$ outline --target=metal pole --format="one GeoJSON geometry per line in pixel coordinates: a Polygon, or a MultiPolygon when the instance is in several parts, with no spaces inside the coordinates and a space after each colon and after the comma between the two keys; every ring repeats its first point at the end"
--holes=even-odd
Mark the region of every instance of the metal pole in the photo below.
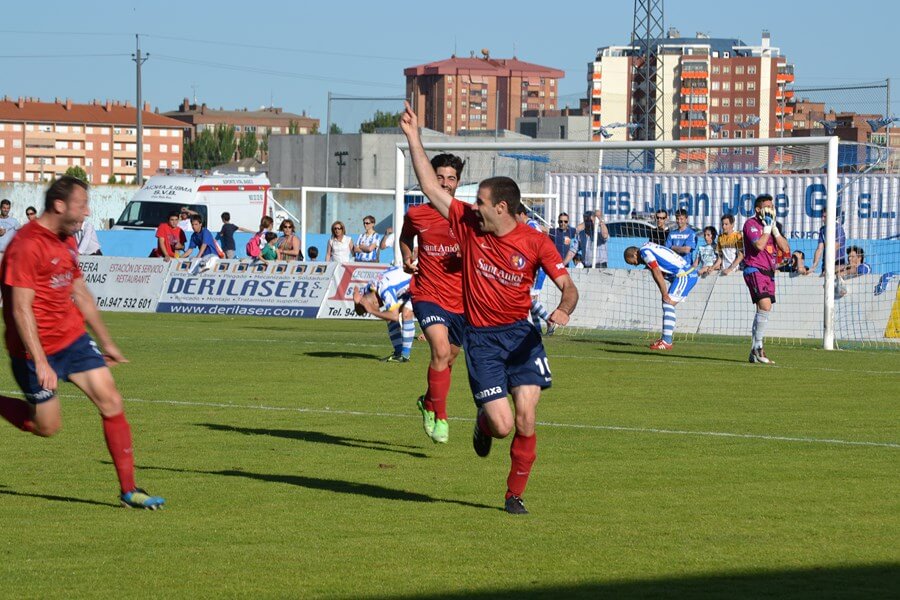
{"type": "Polygon", "coordinates": [[[330,144],[331,122],[331,111],[332,93],[330,90],[328,94],[326,116],[326,133],[325,164],[325,180],[322,184],[327,188],[330,184],[329,180],[330,154],[330,144]]]}
{"type": "Polygon", "coordinates": [[[135,57],[136,67],[136,101],[137,105],[136,130],[136,182],[139,186],[143,186],[143,154],[142,109],[142,83],[141,68],[142,64],[146,58],[142,56],[140,45],[140,38],[139,34],[135,34],[136,40],[136,53],[135,57]]]}
{"type": "MultiPolygon", "coordinates": [[[[303,252],[305,257],[309,260],[308,254],[307,237],[308,230],[307,215],[307,204],[306,187],[301,187],[300,190],[300,222],[301,249],[303,252]]],[[[325,256],[323,252],[323,261],[325,256]]]]}
{"type": "Polygon", "coordinates": [[[406,161],[404,152],[398,147],[396,151],[395,184],[394,231],[394,265],[402,265],[402,257],[400,249],[400,233],[402,228],[404,212],[405,176],[406,161]]]}
{"type": "Polygon", "coordinates": [[[838,212],[837,194],[839,137],[832,136],[828,142],[827,151],[826,200],[825,248],[824,265],[825,280],[824,291],[824,298],[823,349],[828,350],[833,350],[835,337],[834,329],[835,277],[835,266],[836,250],[835,243],[838,212]]]}
{"type": "Polygon", "coordinates": [[[886,103],[885,116],[888,120],[886,127],[886,141],[885,145],[887,154],[887,163],[885,171],[886,173],[890,173],[891,165],[891,149],[890,151],[891,142],[890,135],[891,123],[890,119],[892,118],[891,112],[890,91],[890,78],[886,78],[886,103]]]}

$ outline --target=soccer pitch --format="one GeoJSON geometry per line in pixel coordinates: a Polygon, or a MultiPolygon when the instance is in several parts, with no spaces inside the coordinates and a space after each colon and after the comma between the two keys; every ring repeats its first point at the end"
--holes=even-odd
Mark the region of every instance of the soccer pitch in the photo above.
{"type": "MultiPolygon", "coordinates": [[[[515,517],[502,512],[510,439],[495,441],[491,456],[480,460],[471,449],[472,405],[462,356],[455,369],[449,401],[450,444],[436,447],[424,434],[414,400],[423,392],[429,349],[416,341],[411,364],[379,363],[391,351],[384,323],[106,314],[110,330],[132,363],[114,369],[134,432],[138,484],[168,499],[163,512],[118,509],[116,477],[105,448],[99,416],[71,384],[62,385],[64,427],[56,438],[39,440],[0,422],[0,596],[9,598],[142,597],[165,598],[355,598],[888,597],[900,590],[900,361],[895,351],[827,352],[807,347],[767,346],[776,367],[747,364],[748,342],[679,342],[669,354],[653,354],[639,336],[553,337],[545,340],[555,381],[538,408],[538,456],[525,497],[531,515],[515,517]]],[[[0,378],[3,393],[19,395],[8,367],[0,378]]]]}

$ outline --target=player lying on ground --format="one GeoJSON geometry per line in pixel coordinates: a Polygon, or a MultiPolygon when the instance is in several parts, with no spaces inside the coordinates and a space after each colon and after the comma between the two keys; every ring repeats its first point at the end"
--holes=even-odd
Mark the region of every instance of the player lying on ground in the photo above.
{"type": "Polygon", "coordinates": [[[624,254],[625,262],[631,265],[644,265],[649,270],[661,294],[663,321],[661,338],[649,346],[654,350],[670,350],[673,346],[673,338],[676,325],[676,305],[686,298],[698,281],[698,273],[684,258],[671,249],[648,241],[639,248],[632,246],[625,249],[624,254]]]}
{"type": "Polygon", "coordinates": [[[505,177],[493,177],[480,183],[475,207],[457,200],[440,185],[422,146],[417,117],[407,102],[400,124],[409,142],[412,163],[422,190],[442,216],[448,219],[460,246],[463,262],[463,300],[467,324],[464,345],[471,389],[478,411],[473,438],[475,452],[482,457],[489,455],[492,437],[504,438],[516,429],[510,450],[511,464],[507,481],[505,509],[512,514],[528,514],[522,498],[536,455],[535,419],[541,390],[551,386],[552,376],[540,336],[528,320],[531,304],[530,290],[538,267],[543,267],[561,291],[560,305],[550,314],[549,323],[565,325],[577,303],[578,293],[549,237],[515,221],[515,214],[520,201],[520,192],[515,182],[505,177]],[[511,392],[515,409],[514,416],[507,397],[511,392]]]}
{"type": "MultiPolygon", "coordinates": [[[[448,222],[431,203],[411,207],[406,213],[400,239],[400,247],[405,271],[412,275],[411,292],[414,313],[430,346],[431,358],[427,373],[427,391],[417,401],[426,434],[436,443],[447,443],[449,436],[446,402],[451,383],[451,370],[462,345],[465,326],[462,295],[462,261],[457,240],[448,222]]],[[[439,154],[430,161],[438,182],[449,195],[454,196],[465,164],[460,158],[451,154],[439,154]]]]}
{"type": "Polygon", "coordinates": [[[412,311],[409,307],[410,297],[410,275],[405,273],[400,267],[391,267],[360,289],[354,290],[353,298],[357,315],[370,314],[387,322],[389,336],[394,350],[393,354],[381,360],[387,362],[409,362],[415,333],[415,324],[412,311]]]}
{"type": "Polygon", "coordinates": [[[120,501],[128,507],[154,509],[164,505],[164,499],[150,495],[135,485],[131,429],[124,413],[123,401],[108,367],[127,361],[111,338],[80,272],[73,235],[90,214],[87,184],[76,178],[65,176],[52,183],[45,196],[45,209],[42,215],[24,226],[10,244],[0,264],[0,284],[6,333],[5,338],[15,378],[26,400],[0,396],[0,415],[21,430],[43,437],[53,436],[61,428],[61,408],[57,390],[58,381],[72,381],[95,405],[101,414],[105,439],[120,482],[120,501]],[[85,329],[86,321],[103,346],[103,355],[85,329]]]}

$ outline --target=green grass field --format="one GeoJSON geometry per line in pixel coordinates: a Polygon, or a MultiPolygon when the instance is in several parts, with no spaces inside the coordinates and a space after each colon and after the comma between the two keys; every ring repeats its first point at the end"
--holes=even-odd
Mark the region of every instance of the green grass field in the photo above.
{"type": "MultiPolygon", "coordinates": [[[[417,342],[410,365],[377,362],[390,350],[383,323],[107,314],[113,334],[132,362],[114,369],[134,431],[138,483],[169,500],[166,509],[157,513],[117,508],[117,484],[94,408],[71,384],[62,385],[64,428],[56,438],[39,440],[0,422],[0,598],[134,597],[138,598],[313,597],[366,598],[896,597],[900,588],[900,355],[890,351],[826,352],[806,347],[771,347],[776,368],[746,364],[748,342],[681,342],[668,354],[651,354],[640,336],[553,337],[546,340],[555,382],[538,407],[538,458],[525,496],[531,515],[517,518],[501,512],[510,441],[496,441],[488,459],[475,457],[470,438],[474,411],[462,361],[457,365],[449,402],[451,443],[437,448],[423,433],[414,403],[424,386],[428,345],[417,342]]],[[[7,368],[0,389],[19,394],[7,368]]]]}

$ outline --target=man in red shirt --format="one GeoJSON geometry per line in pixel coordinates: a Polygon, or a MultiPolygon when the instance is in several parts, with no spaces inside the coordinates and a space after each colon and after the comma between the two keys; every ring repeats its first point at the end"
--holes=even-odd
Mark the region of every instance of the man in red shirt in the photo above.
{"type": "Polygon", "coordinates": [[[541,390],[551,386],[552,377],[540,335],[528,320],[531,306],[530,290],[538,267],[542,267],[562,292],[560,303],[550,316],[550,324],[566,325],[578,299],[578,292],[550,238],[514,219],[520,200],[519,187],[507,177],[494,177],[480,182],[476,206],[470,206],[455,199],[441,186],[422,146],[419,134],[417,117],[408,103],[399,123],[409,142],[412,163],[422,190],[440,214],[448,219],[459,243],[463,261],[463,304],[467,325],[464,343],[471,390],[479,411],[472,440],[476,453],[483,457],[489,455],[492,437],[503,438],[516,429],[510,450],[511,466],[507,480],[505,511],[514,514],[527,514],[522,497],[536,455],[535,418],[541,390]],[[506,397],[512,394],[515,416],[506,397]]]}
{"type": "Polygon", "coordinates": [[[179,225],[179,213],[175,211],[169,213],[167,221],[160,224],[156,230],[157,246],[151,253],[150,257],[162,257],[167,261],[178,257],[179,253],[184,249],[186,242],[186,236],[183,230],[179,225]]]}
{"type": "Polygon", "coordinates": [[[25,225],[10,244],[0,264],[0,289],[2,293],[6,343],[15,379],[25,395],[25,401],[0,395],[0,415],[21,430],[43,437],[53,436],[61,427],[61,409],[57,391],[58,380],[71,381],[89,397],[101,414],[106,442],[119,478],[122,503],[128,507],[154,509],[164,505],[164,499],[150,495],[135,485],[131,430],[124,414],[123,402],[108,367],[127,361],[109,335],[80,271],[73,235],[89,215],[87,184],[76,178],[64,176],[52,183],[45,196],[45,210],[41,216],[25,225]],[[85,320],[104,347],[103,355],[85,329],[85,320]]]}
{"type": "MultiPolygon", "coordinates": [[[[415,315],[431,348],[431,360],[427,374],[427,391],[417,401],[426,434],[436,443],[447,443],[449,436],[446,402],[451,383],[451,370],[463,343],[465,323],[462,298],[462,261],[458,242],[446,218],[430,202],[409,209],[406,213],[400,239],[404,270],[412,275],[411,290],[415,315]],[[413,250],[416,236],[419,240],[415,260],[413,250]]],[[[431,159],[431,165],[443,190],[452,197],[457,189],[464,165],[460,158],[451,154],[441,154],[431,159]]]]}

